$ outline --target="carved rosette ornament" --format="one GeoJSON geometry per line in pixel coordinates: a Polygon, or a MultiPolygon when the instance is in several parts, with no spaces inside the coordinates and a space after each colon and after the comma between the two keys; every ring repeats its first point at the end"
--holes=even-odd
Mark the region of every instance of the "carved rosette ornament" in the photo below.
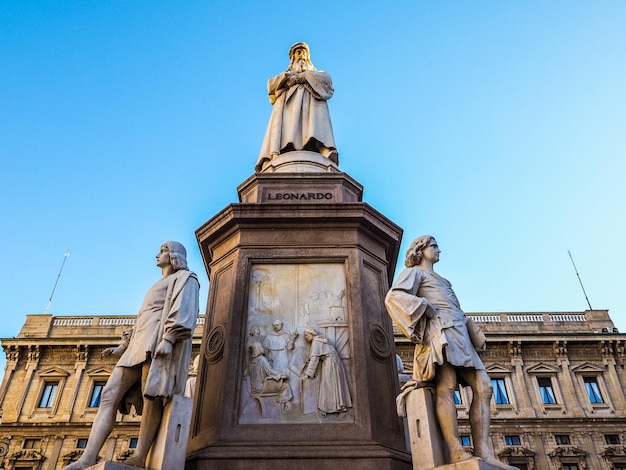
{"type": "Polygon", "coordinates": [[[223,355],[224,348],[225,344],[225,338],[226,334],[225,329],[223,325],[218,325],[212,329],[207,338],[207,347],[205,353],[206,360],[210,363],[216,363],[220,361],[223,355]]]}
{"type": "Polygon", "coordinates": [[[379,324],[374,324],[370,326],[370,351],[373,357],[382,362],[386,361],[389,357],[391,353],[391,342],[385,330],[379,324]]]}

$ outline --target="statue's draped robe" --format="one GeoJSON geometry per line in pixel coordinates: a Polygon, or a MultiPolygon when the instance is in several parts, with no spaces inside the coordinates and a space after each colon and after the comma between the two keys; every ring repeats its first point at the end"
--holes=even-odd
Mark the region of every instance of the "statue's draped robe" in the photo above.
{"type": "Polygon", "coordinates": [[[336,350],[326,337],[318,334],[312,341],[308,365],[304,373],[310,377],[315,377],[316,373],[319,367],[320,385],[318,400],[318,409],[327,413],[332,413],[345,411],[352,406],[351,397],[347,377],[341,360],[336,350]]]}
{"type": "MultiPolygon", "coordinates": [[[[468,320],[463,311],[449,281],[435,273],[416,267],[404,269],[386,296],[385,303],[389,314],[402,332],[416,344],[414,357],[413,378],[419,382],[428,382],[434,379],[437,365],[441,365],[446,361],[455,366],[485,370],[484,366],[476,351],[476,347],[483,348],[484,344],[474,345],[468,329],[468,320]],[[427,301],[436,309],[436,316],[429,320],[425,314],[427,301]]],[[[470,324],[473,333],[474,324],[470,324]]]]}
{"type": "Polygon", "coordinates": [[[290,336],[283,329],[279,332],[272,331],[267,334],[262,344],[265,350],[265,354],[268,358],[273,368],[283,374],[287,374],[289,364],[288,347],[290,336]]]}
{"type": "MultiPolygon", "coordinates": [[[[142,391],[144,396],[150,398],[161,397],[168,398],[175,394],[184,394],[191,353],[192,337],[199,311],[198,298],[199,285],[195,274],[186,270],[180,270],[157,281],[147,293],[137,317],[131,334],[126,336],[127,348],[117,363],[115,367],[133,367],[149,361],[150,368],[145,386],[142,391]],[[155,357],[156,348],[163,338],[173,344],[170,358],[155,357]]],[[[131,390],[127,395],[132,396],[135,391],[131,390]]],[[[142,405],[133,400],[137,408],[142,405]]]]}
{"type": "Polygon", "coordinates": [[[315,151],[329,158],[337,165],[338,161],[328,106],[326,100],[332,97],[334,91],[330,75],[321,71],[307,71],[301,73],[305,81],[287,88],[285,84],[288,73],[284,72],[268,80],[268,90],[269,98],[273,108],[258,161],[256,167],[256,171],[261,171],[264,163],[270,160],[275,156],[292,150],[308,150],[315,151]]]}
{"type": "Polygon", "coordinates": [[[248,366],[248,372],[250,383],[251,394],[273,393],[277,394],[279,404],[289,402],[293,397],[290,388],[283,377],[282,373],[272,368],[266,356],[260,355],[251,359],[248,366]]]}

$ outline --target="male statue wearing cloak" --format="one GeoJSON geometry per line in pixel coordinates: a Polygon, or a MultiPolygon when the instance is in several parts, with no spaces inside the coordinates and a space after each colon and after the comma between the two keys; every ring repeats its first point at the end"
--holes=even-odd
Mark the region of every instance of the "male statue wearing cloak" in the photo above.
{"type": "Polygon", "coordinates": [[[447,445],[451,464],[471,459],[473,456],[464,450],[459,439],[456,407],[454,401],[454,392],[458,384],[469,385],[473,391],[470,409],[470,422],[474,443],[474,455],[500,469],[517,470],[496,458],[489,444],[490,406],[492,391],[489,377],[477,352],[486,348],[486,337],[475,324],[462,310],[450,283],[434,271],[434,264],[439,261],[440,250],[434,237],[425,235],[413,241],[407,253],[405,263],[407,268],[400,275],[386,296],[385,303],[388,312],[398,327],[415,344],[413,382],[408,382],[403,388],[404,392],[400,398],[422,384],[433,381],[436,392],[436,414],[443,438],[447,445]]]}
{"type": "Polygon", "coordinates": [[[288,69],[268,81],[268,91],[270,103],[274,106],[267,129],[258,161],[255,168],[257,172],[262,171],[267,163],[277,156],[291,151],[304,150],[318,153],[327,158],[335,164],[338,164],[338,154],[335,145],[327,100],[331,98],[334,92],[330,75],[322,71],[317,71],[310,60],[309,46],[305,43],[300,42],[293,45],[289,50],[290,64],[288,69]]]}
{"type": "Polygon", "coordinates": [[[179,242],[170,241],[163,244],[157,256],[157,266],[161,268],[163,277],[152,286],[146,295],[131,332],[125,332],[121,345],[103,350],[102,356],[121,356],[103,390],[99,409],[94,421],[87,445],[80,459],[68,466],[65,470],[85,469],[95,464],[100,450],[113,428],[118,408],[123,413],[129,413],[129,403],[133,404],[142,417],[137,448],[134,454],[125,464],[144,468],[146,459],[160,426],[164,406],[172,396],[184,392],[190,360],[192,336],[199,309],[199,285],[196,275],[188,270],[185,249],[179,242]]]}

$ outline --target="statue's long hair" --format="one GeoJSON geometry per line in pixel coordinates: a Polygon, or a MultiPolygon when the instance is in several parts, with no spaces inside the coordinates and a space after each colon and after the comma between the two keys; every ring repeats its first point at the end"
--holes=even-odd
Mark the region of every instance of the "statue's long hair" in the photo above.
{"type": "Polygon", "coordinates": [[[411,244],[409,248],[406,253],[405,266],[408,268],[413,267],[417,265],[421,262],[422,256],[422,250],[427,247],[434,238],[433,236],[428,235],[424,235],[415,239],[411,244]]]}
{"type": "Polygon", "coordinates": [[[174,241],[168,241],[162,244],[168,248],[170,258],[170,262],[175,271],[182,270],[188,270],[187,262],[186,257],[186,250],[182,244],[178,242],[174,241]]]}

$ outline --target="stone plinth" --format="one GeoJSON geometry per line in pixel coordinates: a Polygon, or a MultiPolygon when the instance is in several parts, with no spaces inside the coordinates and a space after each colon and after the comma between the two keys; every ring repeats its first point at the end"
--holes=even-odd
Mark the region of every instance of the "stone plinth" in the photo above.
{"type": "Polygon", "coordinates": [[[324,174],[257,174],[240,186],[240,203],[229,206],[195,231],[210,281],[205,329],[191,431],[186,469],[368,469],[411,469],[411,460],[405,444],[403,425],[395,411],[395,396],[399,393],[392,328],[383,300],[393,276],[402,230],[361,200],[362,187],[345,174],[336,172],[324,174]],[[310,358],[313,350],[323,351],[318,364],[310,358]],[[271,195],[294,193],[306,196],[276,198],[271,195]],[[305,335],[305,328],[313,328],[317,336],[305,335]]]}
{"type": "Polygon", "coordinates": [[[406,406],[413,465],[413,470],[429,470],[442,465],[448,461],[448,451],[440,431],[436,415],[435,391],[433,387],[416,388],[406,396],[406,406]]]}
{"type": "Polygon", "coordinates": [[[330,160],[315,152],[303,150],[289,152],[276,156],[269,161],[265,162],[263,166],[263,173],[305,173],[328,172],[339,172],[337,165],[330,160]]]}
{"type": "Polygon", "coordinates": [[[137,467],[122,464],[122,463],[106,461],[107,462],[102,462],[88,468],[88,470],[137,470],[137,467]]]}
{"type": "Polygon", "coordinates": [[[453,464],[449,464],[437,467],[432,470],[498,470],[499,467],[493,465],[485,462],[481,459],[477,458],[475,458],[462,462],[453,464]]]}
{"type": "Polygon", "coordinates": [[[190,425],[190,421],[192,410],[192,399],[179,395],[174,395],[164,408],[161,425],[147,459],[147,468],[161,470],[166,470],[180,468],[184,465],[186,454],[190,425]]]}

